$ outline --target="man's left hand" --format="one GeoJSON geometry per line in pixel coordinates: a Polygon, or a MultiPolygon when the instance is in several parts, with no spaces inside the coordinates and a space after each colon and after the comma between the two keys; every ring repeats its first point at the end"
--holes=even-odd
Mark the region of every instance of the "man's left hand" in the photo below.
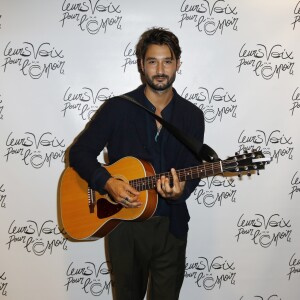
{"type": "Polygon", "coordinates": [[[185,183],[185,181],[180,182],[177,175],[176,170],[172,167],[171,172],[173,179],[173,186],[171,186],[169,178],[162,176],[157,182],[157,192],[164,198],[177,200],[175,199],[179,198],[182,194],[184,189],[185,183]]]}

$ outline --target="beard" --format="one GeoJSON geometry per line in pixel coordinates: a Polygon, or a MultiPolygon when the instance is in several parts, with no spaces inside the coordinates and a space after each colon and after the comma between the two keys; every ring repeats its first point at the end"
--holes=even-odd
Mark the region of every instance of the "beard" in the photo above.
{"type": "Polygon", "coordinates": [[[170,77],[167,75],[163,74],[157,75],[150,77],[146,74],[144,74],[145,76],[146,83],[155,91],[160,92],[164,91],[170,88],[174,82],[176,78],[176,73],[175,73],[170,77]],[[158,83],[153,82],[157,79],[159,80],[161,79],[165,79],[164,82],[156,82],[158,83]]]}

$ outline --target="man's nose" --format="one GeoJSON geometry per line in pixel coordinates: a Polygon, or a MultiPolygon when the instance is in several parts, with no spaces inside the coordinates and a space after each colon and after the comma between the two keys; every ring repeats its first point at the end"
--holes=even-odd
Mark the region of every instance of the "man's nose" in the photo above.
{"type": "Polygon", "coordinates": [[[163,62],[158,62],[156,70],[157,74],[164,74],[164,67],[163,62]]]}

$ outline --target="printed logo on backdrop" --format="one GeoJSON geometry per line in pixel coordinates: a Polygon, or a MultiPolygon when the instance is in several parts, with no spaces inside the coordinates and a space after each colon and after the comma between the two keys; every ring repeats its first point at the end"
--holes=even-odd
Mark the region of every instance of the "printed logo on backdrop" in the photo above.
{"type": "Polygon", "coordinates": [[[283,217],[279,214],[268,215],[258,214],[248,217],[242,214],[237,223],[237,232],[236,237],[238,243],[243,239],[247,239],[253,242],[253,244],[266,248],[273,246],[277,246],[280,244],[289,243],[291,242],[292,228],[291,221],[283,217]]]}
{"type": "Polygon", "coordinates": [[[273,294],[273,295],[265,297],[266,296],[261,296],[257,295],[250,297],[246,297],[242,296],[239,300],[283,300],[283,298],[282,298],[276,294],[273,294]]]}
{"type": "Polygon", "coordinates": [[[84,87],[79,90],[75,90],[69,86],[64,95],[63,100],[63,109],[61,110],[63,113],[63,118],[70,114],[75,114],[79,116],[83,120],[90,120],[93,115],[101,105],[105,101],[114,96],[113,92],[109,88],[105,87],[94,90],[89,87],[84,87]]]}
{"type": "Polygon", "coordinates": [[[186,258],[185,273],[185,280],[193,280],[195,284],[198,288],[202,288],[208,290],[220,289],[224,286],[230,286],[235,285],[236,275],[235,267],[234,262],[230,262],[222,256],[217,256],[211,259],[206,257],[199,257],[190,263],[186,258]]]}
{"type": "Polygon", "coordinates": [[[203,33],[207,35],[223,34],[223,32],[232,31],[237,31],[238,29],[237,23],[239,19],[238,16],[237,7],[231,5],[225,0],[218,0],[212,1],[204,0],[200,1],[190,0],[184,0],[180,7],[180,18],[178,22],[180,24],[180,28],[183,28],[183,26],[190,25],[194,27],[196,31],[203,33]]]}
{"type": "Polygon", "coordinates": [[[33,254],[37,256],[50,255],[55,251],[67,251],[67,239],[63,235],[63,231],[59,229],[57,225],[51,220],[49,220],[42,222],[37,222],[32,220],[28,220],[25,224],[18,225],[15,219],[10,225],[8,229],[8,240],[6,244],[9,250],[19,246],[27,253],[33,254]]]}
{"type": "Polygon", "coordinates": [[[3,120],[4,118],[3,112],[4,108],[2,97],[1,93],[0,95],[0,120],[3,120]]]}
{"type": "Polygon", "coordinates": [[[208,208],[216,206],[221,206],[225,203],[236,203],[236,194],[237,190],[233,179],[231,178],[229,179],[220,175],[217,175],[212,177],[201,178],[201,179],[196,189],[194,190],[193,195],[195,196],[195,200],[199,205],[203,205],[208,208]]]}
{"type": "Polygon", "coordinates": [[[294,19],[292,23],[293,29],[294,31],[295,29],[295,28],[298,22],[299,24],[300,20],[300,0],[296,5],[294,9],[294,19]]]}
{"type": "Polygon", "coordinates": [[[296,278],[300,279],[300,257],[297,257],[296,253],[294,253],[291,257],[289,261],[289,271],[287,275],[288,276],[288,280],[291,280],[291,278],[296,278]]]}
{"type": "Polygon", "coordinates": [[[123,53],[124,59],[124,63],[121,67],[123,68],[123,72],[125,73],[127,69],[127,67],[134,66],[137,71],[137,62],[135,46],[132,46],[131,42],[130,42],[126,45],[125,49],[123,53]]]}
{"type": "Polygon", "coordinates": [[[78,28],[81,30],[94,35],[100,32],[106,33],[109,30],[122,30],[122,23],[121,25],[122,18],[122,13],[120,5],[116,1],[106,0],[85,0],[77,1],[77,3],[72,3],[72,1],[64,0],[62,4],[62,18],[60,21],[63,28],[67,23],[71,23],[74,28],[78,28]]]}
{"type": "Polygon", "coordinates": [[[261,151],[268,157],[272,157],[273,161],[279,162],[279,160],[286,159],[293,160],[293,151],[294,149],[293,144],[292,137],[286,134],[280,130],[266,131],[260,130],[256,130],[253,134],[253,132],[249,133],[245,130],[243,130],[238,138],[239,150],[238,152],[241,153],[244,151],[250,151],[254,150],[261,151]]]}
{"type": "Polygon", "coordinates": [[[69,266],[66,272],[67,281],[65,285],[67,291],[78,288],[82,290],[86,294],[90,294],[94,296],[99,296],[105,294],[110,295],[112,283],[110,277],[110,273],[109,269],[108,262],[104,262],[100,264],[91,262],[85,262],[81,264],[77,262],[72,262],[69,266]]]}
{"type": "Polygon", "coordinates": [[[48,78],[53,74],[57,75],[63,75],[65,72],[64,65],[65,67],[65,61],[64,57],[63,50],[57,48],[49,42],[38,43],[34,44],[30,42],[24,42],[18,45],[12,45],[12,42],[8,42],[3,52],[3,64],[1,64],[4,73],[9,69],[14,69],[19,72],[24,76],[29,77],[33,79],[48,78]]]}
{"type": "MultiPolygon", "coordinates": [[[[123,53],[124,59],[124,64],[120,66],[122,67],[124,74],[128,69],[129,68],[134,67],[136,71],[137,70],[138,70],[137,66],[137,62],[135,46],[130,42],[126,45],[126,46],[123,53]]],[[[182,71],[180,67],[177,71],[177,74],[181,75],[182,73],[182,71]]],[[[180,61],[180,66],[182,65],[182,61],[180,61]]]]}
{"type": "Polygon", "coordinates": [[[292,96],[292,108],[290,110],[293,117],[295,111],[296,110],[300,109],[300,93],[298,91],[299,87],[297,87],[292,96]]]}
{"type": "MultiPolygon", "coordinates": [[[[205,120],[208,123],[212,123],[216,121],[222,122],[227,119],[237,118],[237,100],[235,94],[227,91],[222,87],[215,88],[214,90],[209,90],[204,87],[199,87],[197,91],[190,91],[186,86],[180,95],[198,107],[203,111],[205,120]]],[[[234,183],[234,179],[221,176],[214,176],[201,179],[197,187],[193,193],[198,204],[202,204],[207,207],[212,207],[216,205],[222,206],[222,203],[227,202],[236,203],[236,194],[237,190],[234,183]]]]}
{"type": "Polygon", "coordinates": [[[291,180],[291,192],[289,193],[291,201],[293,198],[295,193],[296,193],[300,192],[300,174],[298,174],[298,171],[296,171],[293,176],[291,180]]]}
{"type": "Polygon", "coordinates": [[[6,148],[4,156],[8,164],[12,159],[16,159],[22,161],[26,166],[30,166],[37,169],[44,167],[51,167],[54,162],[64,162],[65,148],[65,144],[64,139],[59,138],[54,134],[50,132],[45,132],[41,134],[37,134],[32,132],[26,132],[22,135],[16,135],[13,131],[8,136],[5,144],[6,148]]]}
{"type": "Polygon", "coordinates": [[[7,290],[6,290],[8,285],[7,278],[6,274],[5,273],[0,271],[0,294],[3,296],[7,296],[7,290]]]}
{"type": "Polygon", "coordinates": [[[206,122],[211,123],[215,121],[222,121],[229,118],[229,119],[236,118],[237,114],[237,101],[236,97],[234,93],[228,91],[222,87],[215,88],[214,90],[210,90],[204,87],[199,87],[196,91],[192,91],[187,87],[185,87],[181,94],[182,97],[188,100],[198,107],[203,111],[205,120],[206,122]]]}
{"type": "Polygon", "coordinates": [[[2,209],[6,208],[6,200],[7,196],[6,191],[4,186],[5,185],[0,183],[0,209],[2,209]]]}
{"type": "Polygon", "coordinates": [[[239,64],[237,65],[238,73],[245,69],[249,70],[254,73],[258,77],[260,77],[266,80],[269,80],[273,78],[279,78],[285,75],[294,75],[294,67],[295,63],[294,60],[293,51],[291,51],[282,45],[278,44],[269,46],[262,44],[258,44],[252,48],[252,46],[248,47],[245,43],[241,48],[239,52],[239,64]]]}

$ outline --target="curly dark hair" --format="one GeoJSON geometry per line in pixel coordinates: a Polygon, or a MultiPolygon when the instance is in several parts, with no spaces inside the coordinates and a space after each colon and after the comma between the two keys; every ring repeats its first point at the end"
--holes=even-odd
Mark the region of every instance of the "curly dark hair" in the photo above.
{"type": "Polygon", "coordinates": [[[172,56],[175,55],[176,60],[180,59],[181,53],[181,49],[179,45],[179,41],[177,37],[170,31],[164,28],[160,27],[153,27],[142,34],[136,46],[136,55],[139,65],[141,60],[144,60],[146,52],[149,46],[153,44],[160,45],[167,45],[171,51],[172,56]]]}

